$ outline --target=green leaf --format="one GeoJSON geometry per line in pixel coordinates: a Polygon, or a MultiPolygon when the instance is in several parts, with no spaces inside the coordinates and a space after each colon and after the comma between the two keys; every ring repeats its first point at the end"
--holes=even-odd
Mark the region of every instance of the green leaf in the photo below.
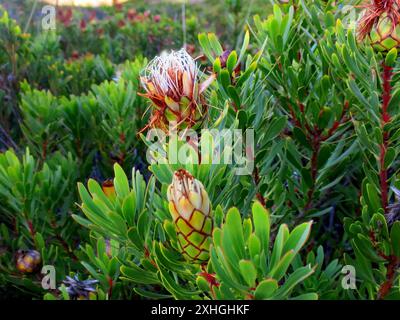
{"type": "Polygon", "coordinates": [[[127,177],[122,168],[117,162],[114,166],[114,170],[115,174],[114,184],[115,190],[118,196],[124,198],[129,195],[129,182],[127,177]]]}
{"type": "Polygon", "coordinates": [[[366,189],[369,202],[369,206],[370,205],[373,212],[377,212],[381,206],[380,198],[379,198],[376,187],[375,186],[371,184],[367,184],[366,189]]]}
{"type": "Polygon", "coordinates": [[[289,296],[290,292],[294,289],[294,287],[303,281],[311,275],[314,271],[310,266],[306,266],[297,269],[288,277],[284,284],[280,287],[276,293],[276,298],[281,299],[283,299],[289,296]]]}
{"type": "Polygon", "coordinates": [[[234,69],[235,69],[237,61],[237,55],[236,51],[233,50],[229,55],[227,59],[226,66],[229,72],[229,74],[232,74],[234,69]]]}
{"type": "Polygon", "coordinates": [[[282,131],[286,126],[287,124],[287,119],[285,116],[281,116],[281,117],[275,119],[267,129],[265,132],[264,139],[264,141],[270,141],[276,138],[282,131]]]}
{"type": "Polygon", "coordinates": [[[238,60],[238,62],[241,62],[244,56],[248,46],[249,45],[250,35],[248,30],[246,30],[244,37],[244,39],[240,52],[238,60]]]}
{"type": "Polygon", "coordinates": [[[171,297],[171,295],[166,294],[162,294],[152,291],[145,290],[141,288],[135,288],[133,289],[138,295],[151,299],[170,299],[171,297]]]}
{"type": "Polygon", "coordinates": [[[208,37],[207,36],[205,33],[201,33],[198,35],[198,39],[203,51],[207,57],[210,61],[213,61],[214,59],[212,55],[212,52],[208,37]]]}
{"type": "Polygon", "coordinates": [[[385,61],[385,65],[390,67],[394,66],[395,63],[397,59],[398,55],[398,53],[397,48],[392,48],[386,55],[385,61]]]}
{"type": "Polygon", "coordinates": [[[233,101],[234,102],[236,107],[239,108],[241,107],[241,102],[237,89],[231,85],[230,84],[227,88],[227,92],[229,96],[233,101]]]}
{"type": "Polygon", "coordinates": [[[385,260],[378,255],[374,249],[372,244],[369,238],[368,238],[362,234],[358,234],[356,238],[354,238],[354,240],[357,246],[360,250],[363,255],[369,260],[376,262],[384,262],[385,260]]]}
{"type": "Polygon", "coordinates": [[[400,221],[396,221],[392,226],[391,228],[391,232],[390,236],[393,250],[393,254],[398,258],[400,258],[400,221]]]}
{"type": "Polygon", "coordinates": [[[213,64],[213,70],[216,74],[220,74],[219,73],[221,70],[221,63],[220,58],[216,58],[213,64]]]}
{"type": "Polygon", "coordinates": [[[278,282],[274,279],[266,279],[262,281],[261,281],[257,287],[255,291],[255,298],[261,300],[268,299],[272,297],[278,288],[278,282]]]}
{"type": "Polygon", "coordinates": [[[228,90],[229,85],[230,87],[231,81],[230,75],[228,70],[224,69],[220,71],[220,80],[222,85],[227,92],[228,90]]]}
{"type": "Polygon", "coordinates": [[[40,234],[42,233],[36,232],[35,236],[34,238],[37,249],[40,251],[45,248],[45,243],[42,235],[40,234]]]}
{"type": "Polygon", "coordinates": [[[227,214],[225,224],[223,227],[223,238],[228,236],[231,243],[230,244],[237,253],[239,258],[244,256],[244,238],[242,224],[241,216],[237,208],[230,208],[227,214]]]}
{"type": "Polygon", "coordinates": [[[196,284],[199,289],[205,292],[209,292],[210,290],[210,285],[206,279],[202,276],[198,276],[196,279],[196,284]]]}
{"type": "Polygon", "coordinates": [[[223,221],[224,215],[222,208],[219,204],[214,211],[214,219],[216,227],[220,227],[223,221]]]}
{"type": "Polygon", "coordinates": [[[388,169],[392,164],[396,157],[396,152],[394,148],[390,147],[389,147],[386,152],[386,154],[384,160],[384,165],[385,169],[388,169]]]}
{"type": "Polygon", "coordinates": [[[121,266],[121,271],[124,276],[128,278],[127,279],[136,283],[143,284],[158,284],[159,282],[158,278],[152,273],[147,271],[132,264],[130,267],[126,266],[121,266]]]}
{"type": "Polygon", "coordinates": [[[270,277],[276,279],[274,280],[280,281],[285,275],[296,254],[293,250],[290,250],[284,255],[276,266],[270,271],[269,275],[270,277]]]}
{"type": "Polygon", "coordinates": [[[239,263],[239,267],[241,274],[245,280],[249,287],[254,287],[257,276],[257,271],[252,261],[246,260],[240,260],[239,263]]]}
{"type": "Polygon", "coordinates": [[[252,234],[251,234],[248,240],[248,247],[250,254],[250,256],[253,260],[254,262],[254,258],[255,256],[260,254],[261,252],[261,244],[259,239],[254,233],[252,234]]]}
{"type": "Polygon", "coordinates": [[[269,212],[262,206],[260,202],[256,201],[253,205],[252,209],[254,226],[255,229],[255,233],[260,241],[261,247],[268,255],[269,250],[270,226],[269,212]]]}
{"type": "Polygon", "coordinates": [[[312,149],[311,145],[308,140],[305,134],[301,128],[295,127],[293,130],[293,135],[296,141],[298,142],[305,147],[311,150],[312,149]]]}
{"type": "Polygon", "coordinates": [[[285,243],[286,239],[286,236],[289,232],[288,228],[286,224],[282,224],[279,228],[278,233],[275,239],[274,245],[271,257],[271,265],[270,263],[271,268],[274,268],[280,260],[281,258],[283,247],[285,243]]]}
{"type": "Polygon", "coordinates": [[[236,87],[240,88],[249,77],[253,74],[257,67],[257,62],[253,62],[244,73],[242,73],[240,77],[238,79],[236,85],[236,87]]]}
{"type": "Polygon", "coordinates": [[[289,237],[284,246],[283,253],[285,253],[289,251],[289,250],[293,250],[296,253],[301,249],[308,239],[309,236],[311,231],[311,228],[313,221],[311,221],[307,223],[304,223],[298,226],[290,233],[289,237]]]}
{"type": "Polygon", "coordinates": [[[304,293],[306,294],[302,294],[298,296],[291,298],[291,300],[318,300],[318,294],[316,293],[304,293]]]}
{"type": "Polygon", "coordinates": [[[132,191],[131,191],[128,197],[127,196],[123,202],[122,209],[123,215],[128,225],[129,226],[133,226],[135,222],[136,204],[136,194],[132,191]]]}
{"type": "Polygon", "coordinates": [[[217,38],[217,36],[213,33],[208,33],[208,37],[209,43],[211,47],[216,54],[218,56],[219,56],[223,53],[223,49],[220,43],[217,38]]]}

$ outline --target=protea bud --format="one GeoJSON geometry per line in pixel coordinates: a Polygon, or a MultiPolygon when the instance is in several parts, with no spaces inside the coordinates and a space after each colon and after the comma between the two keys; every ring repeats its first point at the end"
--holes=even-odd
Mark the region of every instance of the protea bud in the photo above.
{"type": "Polygon", "coordinates": [[[110,198],[115,198],[116,194],[114,184],[112,180],[105,180],[102,185],[102,189],[105,195],[110,198]]]}
{"type": "Polygon", "coordinates": [[[23,273],[31,273],[35,271],[37,271],[40,266],[41,262],[41,256],[39,252],[35,250],[20,250],[17,252],[16,261],[16,266],[19,271],[23,273]]]}
{"type": "Polygon", "coordinates": [[[169,209],[176,227],[179,243],[183,254],[186,259],[190,261],[204,262],[208,260],[209,256],[210,237],[213,229],[213,221],[211,215],[211,204],[208,195],[201,182],[195,179],[190,173],[185,170],[179,170],[174,173],[172,184],[168,188],[169,209]]]}
{"type": "Polygon", "coordinates": [[[360,40],[367,38],[375,50],[380,51],[389,51],[393,48],[400,47],[400,15],[399,11],[400,7],[400,0],[373,0],[371,4],[367,5],[364,13],[358,25],[358,35],[360,40]]]}
{"type": "Polygon", "coordinates": [[[150,127],[155,127],[167,131],[169,127],[169,122],[176,123],[177,128],[183,128],[192,127],[199,123],[204,117],[208,108],[203,97],[204,92],[214,79],[214,75],[210,76],[206,81],[200,84],[200,72],[193,58],[187,53],[185,49],[181,50],[155,57],[142,72],[141,81],[146,93],[142,95],[151,100],[154,106],[151,119],[149,123],[142,131],[150,127]]]}

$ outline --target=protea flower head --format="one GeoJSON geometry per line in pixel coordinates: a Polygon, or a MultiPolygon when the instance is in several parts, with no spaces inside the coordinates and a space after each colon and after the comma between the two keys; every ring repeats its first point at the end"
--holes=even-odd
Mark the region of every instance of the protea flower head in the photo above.
{"type": "Polygon", "coordinates": [[[382,51],[389,51],[393,48],[400,47],[400,0],[372,0],[372,2],[365,6],[365,11],[361,19],[358,24],[358,36],[360,40],[368,39],[375,50],[382,51]]]}
{"type": "Polygon", "coordinates": [[[23,273],[31,273],[35,271],[37,271],[40,266],[41,262],[41,256],[39,252],[35,250],[20,250],[17,252],[16,261],[16,266],[19,271],[23,273]]]}
{"type": "Polygon", "coordinates": [[[62,282],[67,286],[66,288],[69,295],[71,299],[84,300],[88,299],[90,294],[95,292],[96,290],[93,286],[99,282],[98,280],[89,279],[87,280],[79,280],[78,274],[77,276],[76,274],[73,278],[68,276],[65,278],[67,279],[62,282]]]}
{"type": "Polygon", "coordinates": [[[172,184],[168,188],[169,209],[175,224],[179,242],[183,254],[186,259],[190,261],[204,262],[208,260],[209,256],[209,248],[211,241],[210,237],[213,229],[213,221],[211,215],[211,205],[206,191],[202,183],[193,177],[190,173],[182,169],[174,173],[172,184]]]}
{"type": "Polygon", "coordinates": [[[169,127],[169,122],[176,122],[177,128],[183,128],[192,127],[199,123],[204,117],[207,110],[207,106],[204,100],[203,94],[205,90],[211,83],[214,79],[214,74],[202,83],[200,83],[200,71],[194,59],[187,53],[185,49],[175,51],[155,57],[147,66],[143,71],[141,77],[141,83],[146,92],[143,96],[151,100],[154,107],[149,124],[142,131],[150,127],[154,127],[167,131],[169,127]]]}

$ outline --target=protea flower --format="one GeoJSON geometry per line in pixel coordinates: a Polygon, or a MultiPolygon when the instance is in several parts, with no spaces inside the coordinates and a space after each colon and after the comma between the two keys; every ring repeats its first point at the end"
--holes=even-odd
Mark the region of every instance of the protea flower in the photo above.
{"type": "Polygon", "coordinates": [[[173,178],[172,184],[168,188],[169,209],[176,227],[179,243],[183,254],[186,259],[190,261],[204,262],[208,260],[209,256],[209,248],[211,240],[210,236],[213,229],[213,221],[211,215],[211,206],[208,195],[201,182],[197,180],[188,172],[182,169],[175,172],[173,178]]]}
{"type": "Polygon", "coordinates": [[[192,127],[199,123],[204,117],[207,110],[207,106],[204,100],[203,94],[205,90],[211,83],[214,79],[214,74],[202,83],[200,83],[200,72],[194,59],[187,53],[185,49],[184,49],[155,57],[142,72],[141,79],[142,85],[146,92],[143,96],[149,98],[152,102],[154,107],[149,124],[141,130],[143,131],[149,127],[156,127],[168,132],[169,122],[175,122],[176,128],[183,128],[192,127]]]}
{"type": "Polygon", "coordinates": [[[96,290],[93,286],[99,282],[98,280],[88,279],[90,280],[79,280],[78,274],[73,277],[74,278],[67,276],[63,283],[68,286],[66,288],[69,295],[71,299],[81,300],[85,300],[88,299],[91,293],[93,294],[96,290]]]}
{"type": "Polygon", "coordinates": [[[400,0],[372,0],[372,2],[365,6],[365,11],[358,25],[358,36],[360,40],[368,38],[372,46],[379,51],[389,51],[393,48],[400,47],[400,11],[399,13],[400,5],[400,0]]]}
{"type": "Polygon", "coordinates": [[[19,271],[23,273],[31,273],[35,271],[37,271],[40,266],[41,262],[41,256],[39,252],[35,250],[20,250],[17,252],[16,261],[16,266],[19,271]]]}

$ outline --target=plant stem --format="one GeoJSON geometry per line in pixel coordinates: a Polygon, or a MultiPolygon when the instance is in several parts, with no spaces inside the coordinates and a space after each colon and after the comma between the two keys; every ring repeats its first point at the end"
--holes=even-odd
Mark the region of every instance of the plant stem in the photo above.
{"type": "Polygon", "coordinates": [[[382,300],[389,294],[393,286],[395,278],[396,273],[400,263],[400,259],[394,255],[387,255],[378,247],[376,237],[374,230],[370,230],[369,237],[378,255],[385,260],[388,264],[386,268],[386,278],[384,282],[380,286],[378,292],[377,299],[382,300]]]}
{"type": "Polygon", "coordinates": [[[394,281],[399,262],[397,258],[393,255],[390,256],[385,258],[387,259],[389,263],[387,267],[387,271],[386,278],[385,282],[381,285],[379,289],[377,298],[382,301],[390,292],[393,286],[394,281]]]}
{"type": "Polygon", "coordinates": [[[108,280],[109,285],[108,294],[108,299],[111,300],[113,289],[113,284],[114,286],[113,280],[114,279],[110,278],[108,280]]]}
{"type": "Polygon", "coordinates": [[[318,158],[320,150],[321,144],[321,137],[319,132],[318,132],[316,133],[315,133],[312,140],[312,144],[313,150],[311,160],[311,171],[312,185],[308,192],[308,198],[307,202],[305,206],[305,211],[307,211],[311,208],[312,204],[313,197],[314,195],[316,182],[318,171],[318,158]]]}
{"type": "Polygon", "coordinates": [[[388,201],[388,171],[385,165],[385,158],[387,150],[389,143],[389,132],[385,129],[385,125],[391,121],[390,113],[389,115],[388,110],[389,103],[391,99],[391,93],[392,89],[391,82],[393,74],[393,68],[388,66],[383,62],[383,70],[382,74],[383,86],[382,100],[381,121],[381,127],[383,135],[383,140],[380,146],[380,155],[379,159],[380,167],[380,171],[379,175],[380,179],[381,199],[381,203],[385,213],[387,213],[388,201]]]}
{"type": "MultiPolygon", "coordinates": [[[[259,171],[257,166],[255,166],[254,175],[254,181],[256,186],[258,186],[260,182],[260,180],[259,171]]],[[[256,196],[258,201],[261,203],[263,207],[266,207],[266,202],[263,196],[260,192],[257,192],[256,196]]]]}

